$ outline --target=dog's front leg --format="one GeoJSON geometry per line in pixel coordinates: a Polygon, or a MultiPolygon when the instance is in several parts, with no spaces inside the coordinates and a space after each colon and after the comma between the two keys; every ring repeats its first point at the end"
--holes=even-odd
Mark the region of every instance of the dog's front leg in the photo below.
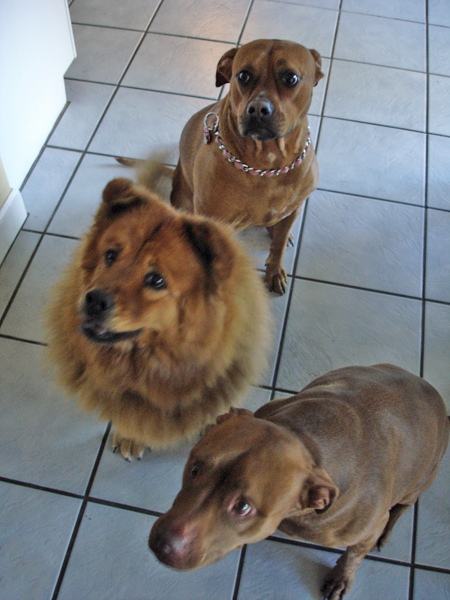
{"type": "Polygon", "coordinates": [[[265,281],[269,291],[273,291],[279,294],[284,294],[287,288],[287,275],[283,265],[283,260],[285,252],[290,236],[291,229],[301,210],[301,206],[292,213],[271,227],[269,232],[272,237],[270,252],[265,264],[266,268],[265,281]]]}
{"type": "Polygon", "coordinates": [[[355,580],[355,574],[357,569],[368,552],[372,550],[383,529],[388,518],[383,520],[383,526],[367,538],[354,546],[349,546],[339,559],[327,578],[322,588],[323,600],[341,600],[345,594],[349,592],[355,580]]]}

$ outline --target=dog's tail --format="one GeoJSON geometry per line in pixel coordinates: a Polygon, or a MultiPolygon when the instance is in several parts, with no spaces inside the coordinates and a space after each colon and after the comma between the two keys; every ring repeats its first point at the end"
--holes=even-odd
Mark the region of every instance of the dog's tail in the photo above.
{"type": "Polygon", "coordinates": [[[161,156],[155,157],[151,157],[147,159],[133,159],[122,157],[116,157],[115,160],[119,163],[125,166],[134,168],[135,170],[137,182],[150,190],[154,191],[157,185],[162,178],[173,179],[174,168],[165,164],[164,164],[166,156],[161,156]]]}

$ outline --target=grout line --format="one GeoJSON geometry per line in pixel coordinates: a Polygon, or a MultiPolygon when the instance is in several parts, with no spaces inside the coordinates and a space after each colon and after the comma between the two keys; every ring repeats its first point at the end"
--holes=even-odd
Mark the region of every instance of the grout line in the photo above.
{"type": "Polygon", "coordinates": [[[70,559],[72,552],[81,524],[88,503],[89,495],[91,489],[98,469],[109,434],[111,427],[109,423],[105,430],[89,480],[85,492],[81,508],[80,508],[76,522],[64,557],[55,586],[51,599],[56,600],[59,594],[61,587],[70,559]]]}
{"type": "Polygon", "coordinates": [[[47,345],[46,343],[34,340],[23,338],[17,336],[6,334],[4,334],[0,332],[0,338],[26,343],[43,347],[46,347],[47,345]]]}
{"type": "MultiPolygon", "coordinates": [[[[425,43],[426,81],[425,129],[426,127],[425,148],[424,196],[424,212],[422,268],[422,309],[420,335],[420,359],[419,374],[422,378],[424,374],[425,344],[426,299],[426,270],[427,248],[428,202],[428,154],[429,150],[428,146],[429,112],[429,55],[428,0],[425,3],[426,22],[425,43]]],[[[409,600],[414,600],[415,578],[415,566],[417,543],[417,539],[420,502],[420,497],[413,506],[414,513],[412,533],[411,558],[412,566],[411,566],[409,582],[409,600]]]]}
{"type": "MultiPolygon", "coordinates": [[[[293,262],[291,284],[288,293],[288,297],[282,326],[281,335],[278,344],[278,351],[272,378],[272,387],[271,400],[273,400],[280,366],[285,335],[287,330],[287,326],[294,287],[297,279],[295,275],[299,259],[301,244],[307,215],[309,196],[305,202],[301,217],[302,219],[299,232],[295,257],[293,262]]],[[[331,73],[332,65],[331,59],[322,105],[320,121],[315,146],[316,154],[318,149],[325,105],[331,73]]],[[[340,20],[340,11],[343,0],[340,0],[339,11],[337,16],[333,42],[332,46],[331,57],[333,57],[340,20]]]]}
{"type": "Polygon", "coordinates": [[[0,476],[0,482],[1,482],[26,488],[51,493],[56,495],[68,497],[82,500],[83,496],[82,495],[55,488],[49,487],[14,479],[2,476],[0,476]]]}
{"type": "Polygon", "coordinates": [[[241,579],[246,555],[247,545],[243,545],[241,552],[238,566],[232,600],[237,600],[239,593],[241,579]]]}
{"type": "MultiPolygon", "coordinates": [[[[129,505],[96,497],[88,496],[88,502],[90,503],[99,505],[118,509],[136,513],[143,514],[150,516],[159,517],[165,513],[137,506],[129,505]]],[[[124,460],[119,457],[117,458],[120,460],[124,460]]]]}

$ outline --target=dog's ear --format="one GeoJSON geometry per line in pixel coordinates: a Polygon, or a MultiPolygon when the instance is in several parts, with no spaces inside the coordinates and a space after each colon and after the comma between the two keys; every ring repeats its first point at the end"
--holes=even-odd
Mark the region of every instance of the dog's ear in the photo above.
{"type": "Polygon", "coordinates": [[[315,81],[314,86],[316,86],[320,80],[324,77],[324,75],[321,70],[322,64],[321,57],[319,53],[315,50],[314,49],[310,49],[310,53],[311,53],[315,62],[316,68],[315,77],[315,81]]]}
{"type": "Polygon", "coordinates": [[[220,424],[236,416],[253,416],[253,414],[250,410],[232,407],[231,407],[229,412],[218,416],[216,419],[216,424],[220,424]]]}
{"type": "Polygon", "coordinates": [[[222,281],[228,278],[231,273],[234,262],[234,253],[226,237],[213,221],[186,219],[183,224],[185,237],[191,246],[205,272],[205,294],[210,295],[215,293],[222,281]]]}
{"type": "Polygon", "coordinates": [[[300,506],[302,510],[310,508],[323,512],[327,510],[337,498],[339,494],[339,489],[332,481],[327,472],[321,468],[314,467],[312,471],[303,484],[300,494],[300,506]]]}
{"type": "Polygon", "coordinates": [[[225,84],[230,82],[231,78],[232,70],[232,66],[233,60],[238,48],[233,48],[225,53],[221,58],[217,66],[216,75],[216,87],[220,87],[225,84]]]}
{"type": "Polygon", "coordinates": [[[102,195],[103,203],[101,207],[103,214],[107,213],[108,216],[114,216],[122,213],[130,209],[146,204],[146,200],[139,192],[135,185],[130,179],[124,178],[116,178],[109,182],[105,188],[102,195]]]}

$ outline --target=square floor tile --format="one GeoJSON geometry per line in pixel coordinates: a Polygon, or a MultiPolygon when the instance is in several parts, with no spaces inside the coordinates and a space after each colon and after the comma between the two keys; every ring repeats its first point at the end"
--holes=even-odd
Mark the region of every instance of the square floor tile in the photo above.
{"type": "Polygon", "coordinates": [[[445,27],[430,26],[429,27],[429,72],[435,74],[450,76],[450,67],[448,59],[450,52],[450,29],[445,27]]]}
{"type": "MultiPolygon", "coordinates": [[[[91,493],[92,497],[159,512],[167,512],[181,488],[182,474],[190,452],[200,436],[195,437],[191,442],[183,444],[178,448],[167,451],[146,451],[141,461],[126,462],[118,453],[112,454],[112,442],[111,435],[103,455],[95,479],[91,493]]],[[[257,388],[252,388],[248,396],[240,405],[254,412],[257,408],[270,401],[270,391],[257,388]]]]}
{"type": "Polygon", "coordinates": [[[288,3],[284,4],[263,0],[256,0],[253,4],[246,24],[241,42],[246,43],[255,39],[265,38],[270,39],[274,38],[294,41],[308,48],[315,48],[323,57],[330,57],[334,38],[338,12],[334,11],[288,3]],[[320,27],[316,26],[320,22],[320,27]]]}
{"type": "Polygon", "coordinates": [[[66,77],[111,84],[118,83],[136,48],[142,36],[140,32],[122,30],[105,27],[98,27],[87,25],[73,25],[73,32],[78,55],[66,73],[66,77]]]}
{"type": "Polygon", "coordinates": [[[161,0],[129,0],[125,3],[121,0],[73,0],[70,4],[70,13],[72,22],[95,25],[100,25],[132,29],[145,30],[148,25],[150,20],[159,4],[161,0]]]}
{"type": "Polygon", "coordinates": [[[424,565],[450,569],[450,451],[448,450],[441,463],[437,477],[433,483],[419,498],[418,527],[417,535],[416,562],[424,565]]]}
{"type": "Polygon", "coordinates": [[[428,19],[430,24],[438,25],[443,26],[450,27],[450,6],[446,0],[428,0],[428,19]]]}
{"type": "Polygon", "coordinates": [[[149,33],[145,38],[123,80],[123,85],[133,87],[205,97],[216,100],[220,91],[215,85],[215,77],[217,65],[222,55],[233,47],[233,45],[202,40],[155,34],[149,33]]]}
{"type": "Polygon", "coordinates": [[[450,263],[449,259],[450,253],[450,212],[446,212],[429,209],[427,212],[427,237],[426,276],[426,297],[430,300],[440,300],[446,302],[450,302],[450,263]]]}
{"type": "Polygon", "coordinates": [[[34,599],[38,600],[51,598],[82,500],[75,499],[37,490],[0,482],[0,493],[2,501],[0,505],[0,518],[2,525],[2,565],[0,569],[2,582],[2,595],[5,599],[12,600],[34,599]]]}
{"type": "Polygon", "coordinates": [[[414,593],[413,600],[428,600],[433,599],[446,600],[450,600],[450,574],[423,570],[424,569],[416,569],[414,576],[414,593]]]}
{"type": "MultiPolygon", "coordinates": [[[[321,598],[320,589],[329,571],[338,558],[339,554],[272,541],[265,541],[248,547],[246,553],[238,597],[238,600],[271,600],[275,598],[279,600],[317,600],[321,598]]],[[[347,596],[349,600],[377,600],[382,596],[390,600],[408,600],[409,568],[365,559],[357,571],[355,584],[347,596]]]]}
{"type": "Polygon", "coordinates": [[[450,414],[450,373],[449,369],[450,343],[450,306],[430,302],[426,302],[425,315],[424,350],[424,358],[423,377],[436,388],[441,395],[447,407],[448,414],[450,414]]]}
{"type": "Polygon", "coordinates": [[[185,0],[181,3],[177,0],[164,0],[155,18],[150,27],[150,31],[236,43],[242,28],[248,8],[249,0],[227,0],[227,2],[220,2],[212,3],[207,0],[185,0]]]}
{"type": "Polygon", "coordinates": [[[444,135],[450,136],[450,127],[449,112],[448,108],[450,104],[450,77],[431,75],[429,77],[429,111],[428,116],[429,122],[428,124],[429,132],[444,135]]]}
{"type": "Polygon", "coordinates": [[[220,562],[193,572],[177,572],[159,563],[147,545],[148,536],[156,517],[100,505],[88,504],[62,586],[57,600],[72,600],[76,598],[87,600],[132,598],[138,600],[144,599],[159,600],[189,599],[202,600],[231,600],[236,576],[240,552],[236,550],[220,562]]]}
{"type": "Polygon", "coordinates": [[[309,600],[321,598],[320,589],[329,571],[334,565],[340,554],[318,550],[314,550],[291,544],[268,540],[253,544],[247,547],[239,589],[238,600],[287,600],[309,600]]]}
{"type": "Polygon", "coordinates": [[[1,333],[29,340],[45,342],[44,321],[44,312],[53,286],[58,280],[79,242],[72,240],[50,236],[45,236],[36,253],[24,279],[0,329],[1,333]]]}
{"type": "Polygon", "coordinates": [[[347,13],[343,12],[340,19],[335,48],[334,57],[355,61],[418,71],[426,71],[425,53],[426,26],[422,24],[353,13],[347,13]]]}
{"type": "Polygon", "coordinates": [[[139,158],[147,157],[154,150],[167,151],[165,162],[175,163],[178,156],[178,148],[180,136],[183,128],[190,117],[199,110],[208,105],[208,101],[189,97],[184,97],[177,95],[131,89],[121,87],[110,106],[89,148],[90,151],[112,155],[139,158]]]}
{"type": "Polygon", "coordinates": [[[296,275],[303,277],[407,295],[422,296],[422,276],[424,209],[417,207],[341,194],[317,191],[309,200],[296,275]]]}
{"type": "Polygon", "coordinates": [[[65,148],[84,150],[98,123],[115,89],[113,86],[73,80],[66,80],[66,91],[69,104],[49,141],[49,145],[58,146],[65,148]]]}
{"type": "Polygon", "coordinates": [[[20,232],[0,268],[0,320],[2,316],[26,266],[40,238],[37,234],[22,231],[20,232]]]}
{"type": "Polygon", "coordinates": [[[53,212],[57,205],[66,186],[72,175],[81,156],[79,152],[69,151],[51,148],[46,148],[34,168],[21,193],[23,198],[26,209],[29,214],[25,227],[32,230],[44,231],[53,212]]]}
{"type": "Polygon", "coordinates": [[[134,169],[121,165],[114,158],[103,156],[86,154],[83,159],[59,207],[48,228],[49,232],[68,236],[79,237],[86,233],[101,202],[103,190],[109,181],[116,177],[124,177],[134,179],[134,169]]]}
{"type": "Polygon", "coordinates": [[[440,136],[428,135],[428,182],[427,205],[433,208],[440,208],[446,210],[450,210],[450,138],[440,136]]]}
{"type": "Polygon", "coordinates": [[[288,316],[287,329],[282,348],[281,361],[276,384],[277,388],[296,391],[317,377],[333,369],[351,365],[369,365],[379,363],[392,363],[415,373],[419,372],[421,307],[420,301],[307,281],[295,280],[292,298],[288,316]]]}
{"type": "Polygon", "coordinates": [[[83,415],[73,400],[69,401],[61,390],[57,389],[54,375],[45,363],[44,349],[35,345],[0,338],[0,351],[2,370],[1,384],[2,416],[0,423],[0,476],[84,495],[100,445],[105,427],[97,422],[95,418],[83,415]]]}
{"type": "Polygon", "coordinates": [[[426,4],[425,0],[408,0],[408,10],[405,10],[405,5],[404,0],[378,0],[374,2],[371,0],[343,0],[341,7],[343,11],[347,11],[397,19],[420,22],[424,24],[426,17],[426,4]]]}
{"type": "Polygon", "coordinates": [[[424,205],[425,179],[425,134],[379,126],[327,118],[323,118],[317,154],[320,174],[319,188],[331,191],[335,191],[420,205],[424,205]]]}
{"type": "Polygon", "coordinates": [[[414,130],[425,131],[426,125],[425,117],[426,109],[426,75],[421,73],[373,65],[369,65],[337,60],[333,60],[324,115],[334,117],[414,130]]]}

